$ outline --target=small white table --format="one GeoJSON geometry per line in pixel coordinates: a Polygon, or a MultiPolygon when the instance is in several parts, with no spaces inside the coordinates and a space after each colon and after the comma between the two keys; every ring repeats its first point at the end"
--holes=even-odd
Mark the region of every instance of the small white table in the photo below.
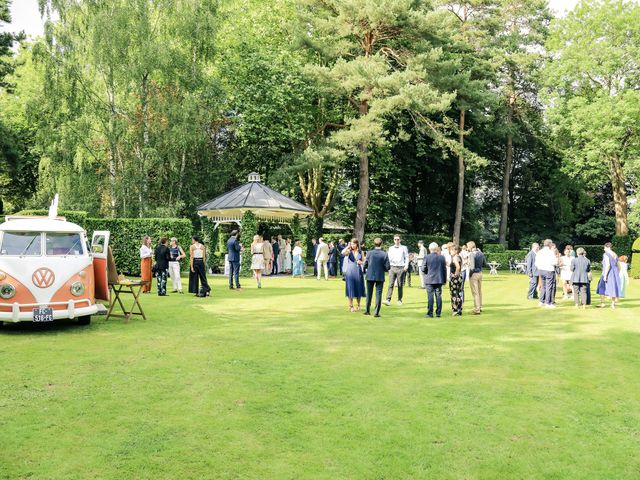
{"type": "Polygon", "coordinates": [[[490,262],[488,264],[490,268],[490,275],[498,275],[498,271],[497,269],[502,265],[496,262],[490,262]]]}

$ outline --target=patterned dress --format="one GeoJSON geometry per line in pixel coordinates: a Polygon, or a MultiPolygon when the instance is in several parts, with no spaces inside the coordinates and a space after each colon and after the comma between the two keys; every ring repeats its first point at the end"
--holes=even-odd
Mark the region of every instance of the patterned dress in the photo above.
{"type": "Polygon", "coordinates": [[[463,306],[463,281],[462,270],[458,275],[454,275],[456,268],[454,261],[457,261],[462,267],[462,258],[457,254],[452,260],[450,267],[450,272],[449,285],[451,298],[452,310],[454,315],[461,315],[463,306]]]}

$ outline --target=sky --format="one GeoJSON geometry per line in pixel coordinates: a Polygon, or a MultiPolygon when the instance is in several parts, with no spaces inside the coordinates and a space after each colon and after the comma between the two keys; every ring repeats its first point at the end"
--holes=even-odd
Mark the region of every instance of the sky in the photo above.
{"type": "MultiPolygon", "coordinates": [[[[12,23],[9,25],[3,25],[0,29],[11,31],[23,31],[28,35],[37,36],[43,34],[43,23],[38,10],[38,0],[13,0],[11,5],[12,23]]],[[[552,9],[556,14],[560,15],[570,10],[577,4],[579,0],[548,0],[552,9]]]]}

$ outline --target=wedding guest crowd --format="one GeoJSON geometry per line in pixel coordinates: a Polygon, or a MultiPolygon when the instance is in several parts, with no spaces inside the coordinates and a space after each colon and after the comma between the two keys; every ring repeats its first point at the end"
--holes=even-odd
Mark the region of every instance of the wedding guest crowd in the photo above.
{"type": "MultiPolygon", "coordinates": [[[[460,246],[450,242],[441,246],[434,242],[425,248],[423,240],[417,243],[418,253],[411,253],[402,243],[400,235],[395,235],[391,246],[385,252],[382,239],[374,238],[373,249],[367,252],[356,238],[347,243],[341,239],[336,244],[321,237],[318,242],[312,240],[314,255],[314,275],[318,280],[343,275],[349,311],[360,311],[362,298],[366,298],[365,314],[370,315],[374,293],[376,300],[373,311],[374,317],[379,317],[382,302],[389,307],[395,288],[398,293],[397,306],[402,306],[405,280],[410,285],[410,272],[417,270],[420,278],[419,287],[427,291],[427,318],[441,317],[443,309],[442,300],[442,286],[449,285],[452,316],[461,316],[463,312],[465,281],[469,280],[473,303],[472,313],[479,316],[482,312],[482,273],[487,264],[484,254],[472,240],[460,246]],[[382,299],[386,272],[389,276],[386,298],[382,299]]],[[[556,308],[556,293],[560,282],[563,300],[573,299],[576,307],[586,308],[591,302],[592,265],[584,249],[565,245],[562,256],[551,238],[541,244],[533,243],[524,261],[524,271],[528,276],[527,299],[538,300],[541,307],[556,308]]],[[[155,274],[158,296],[167,295],[167,277],[171,278],[173,293],[183,293],[180,263],[187,255],[176,239],[161,238],[156,248],[152,251],[150,236],[144,236],[140,247],[142,291],[148,293],[151,288],[151,278],[155,274]]],[[[250,246],[251,265],[257,288],[262,288],[262,276],[284,272],[291,273],[293,277],[304,277],[305,265],[301,240],[292,241],[279,235],[271,241],[256,234],[250,246]]],[[[616,307],[620,299],[625,297],[629,280],[626,256],[618,257],[609,242],[603,247],[602,272],[595,292],[601,297],[598,307],[616,307]]],[[[201,297],[209,296],[211,292],[206,275],[207,250],[198,237],[194,235],[189,251],[190,267],[189,292],[201,297]]],[[[227,259],[229,266],[229,289],[237,290],[241,289],[239,277],[241,257],[245,250],[239,239],[239,231],[233,230],[227,242],[227,259]]]]}
{"type": "MultiPolygon", "coordinates": [[[[572,298],[576,307],[583,308],[591,304],[592,265],[590,260],[586,257],[586,250],[580,247],[576,250],[570,245],[565,246],[562,256],[552,239],[548,239],[543,242],[543,248],[539,249],[539,244],[533,243],[525,259],[526,266],[525,270],[530,279],[527,299],[539,299],[539,306],[547,308],[556,308],[556,297],[558,277],[562,287],[562,300],[568,300],[572,298]]],[[[596,292],[600,297],[599,309],[605,307],[608,298],[611,308],[615,308],[620,298],[624,298],[628,279],[628,269],[626,256],[619,257],[612,249],[612,244],[608,242],[603,246],[602,269],[601,277],[596,288],[596,292]]]]}

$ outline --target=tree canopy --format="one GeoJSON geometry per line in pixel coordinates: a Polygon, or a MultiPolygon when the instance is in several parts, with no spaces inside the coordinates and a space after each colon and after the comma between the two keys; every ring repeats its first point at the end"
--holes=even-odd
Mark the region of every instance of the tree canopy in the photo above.
{"type": "MultiPolygon", "coordinates": [[[[635,202],[640,122],[640,8],[634,0],[584,0],[564,17],[553,18],[545,0],[172,0],[94,1],[38,0],[46,22],[43,37],[27,40],[19,32],[0,34],[0,208],[6,213],[46,205],[55,192],[61,193],[61,207],[107,216],[195,216],[195,206],[244,182],[248,173],[256,170],[269,185],[313,208],[316,229],[326,217],[353,227],[353,234],[361,239],[366,231],[394,230],[447,235],[457,241],[469,238],[521,247],[544,236],[568,242],[599,242],[640,228],[635,202]]],[[[11,32],[8,0],[0,0],[0,20],[11,32]]]]}

